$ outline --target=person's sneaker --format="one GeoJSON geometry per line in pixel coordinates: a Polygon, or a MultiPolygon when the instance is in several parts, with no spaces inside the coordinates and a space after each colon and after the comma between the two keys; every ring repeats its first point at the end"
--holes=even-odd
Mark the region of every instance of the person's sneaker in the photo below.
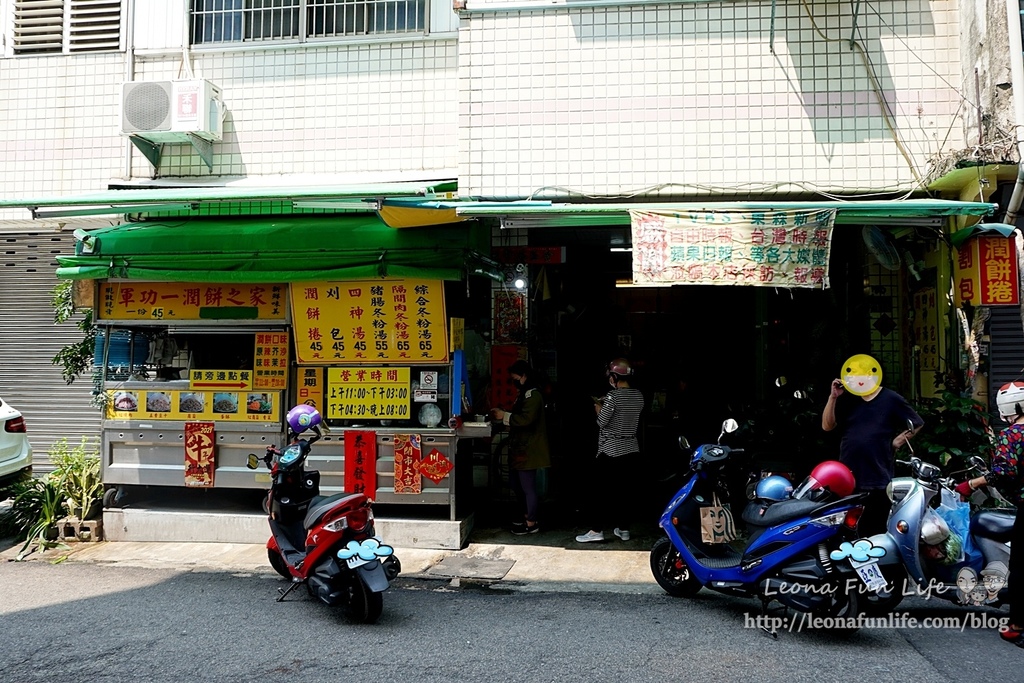
{"type": "Polygon", "coordinates": [[[630,540],[630,533],[628,530],[624,530],[619,528],[615,528],[613,532],[615,536],[619,537],[622,541],[626,541],[630,540]]]}
{"type": "Polygon", "coordinates": [[[605,539],[603,532],[599,531],[587,531],[589,532],[575,536],[575,540],[582,543],[593,542],[603,542],[605,539]]]}
{"type": "Polygon", "coordinates": [[[539,523],[535,523],[532,527],[524,523],[521,524],[514,524],[512,528],[512,534],[517,535],[521,535],[534,534],[539,532],[539,523]]]}

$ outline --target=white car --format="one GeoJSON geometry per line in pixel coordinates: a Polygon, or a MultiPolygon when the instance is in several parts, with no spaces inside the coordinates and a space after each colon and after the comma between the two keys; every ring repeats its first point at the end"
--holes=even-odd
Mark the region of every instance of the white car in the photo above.
{"type": "Polygon", "coordinates": [[[17,478],[31,473],[33,450],[28,441],[24,419],[20,413],[4,401],[0,399],[0,424],[2,428],[0,432],[0,485],[4,485],[17,478]]]}

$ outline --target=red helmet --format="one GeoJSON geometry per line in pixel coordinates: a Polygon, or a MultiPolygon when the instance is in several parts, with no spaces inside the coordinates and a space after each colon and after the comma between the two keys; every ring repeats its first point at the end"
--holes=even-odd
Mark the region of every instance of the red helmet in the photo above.
{"type": "Polygon", "coordinates": [[[632,376],[633,370],[628,360],[624,358],[617,358],[609,362],[607,372],[609,376],[614,374],[620,377],[632,376]]]}
{"type": "Polygon", "coordinates": [[[854,476],[850,469],[838,461],[831,460],[822,462],[814,468],[810,474],[793,494],[793,498],[816,500],[827,492],[837,498],[842,498],[852,494],[856,485],[854,476]]]}

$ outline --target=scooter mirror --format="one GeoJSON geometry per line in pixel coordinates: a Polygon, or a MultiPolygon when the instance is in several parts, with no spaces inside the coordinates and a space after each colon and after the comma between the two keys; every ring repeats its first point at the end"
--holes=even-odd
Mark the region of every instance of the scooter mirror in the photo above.
{"type": "Polygon", "coordinates": [[[985,469],[986,465],[985,461],[979,456],[976,455],[971,457],[969,461],[972,467],[979,469],[985,469]]]}
{"type": "Polygon", "coordinates": [[[249,453],[247,460],[247,468],[254,470],[258,468],[259,462],[259,458],[255,454],[249,453]]]}
{"type": "Polygon", "coordinates": [[[775,379],[775,385],[781,388],[787,384],[787,378],[784,376],[780,376],[775,379]]]}
{"type": "Polygon", "coordinates": [[[686,437],[684,436],[679,436],[678,442],[680,449],[685,450],[689,450],[691,447],[686,437]]]}
{"type": "Polygon", "coordinates": [[[807,398],[807,394],[805,391],[797,389],[793,394],[794,398],[802,400],[803,399],[807,398]]]}
{"type": "Polygon", "coordinates": [[[729,418],[724,421],[722,425],[722,429],[723,433],[731,433],[739,429],[739,425],[735,419],[729,418]]]}

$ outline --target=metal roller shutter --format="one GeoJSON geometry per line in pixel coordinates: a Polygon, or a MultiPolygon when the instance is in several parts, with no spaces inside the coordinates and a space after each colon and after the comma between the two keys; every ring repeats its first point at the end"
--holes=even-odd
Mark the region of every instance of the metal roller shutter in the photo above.
{"type": "Polygon", "coordinates": [[[1024,372],[1024,330],[1022,330],[1021,311],[1018,306],[992,306],[989,323],[990,345],[989,399],[990,412],[996,419],[997,428],[1005,424],[999,419],[995,399],[995,395],[999,388],[1008,382],[1022,379],[1024,372]]]}
{"type": "Polygon", "coordinates": [[[80,338],[80,333],[73,324],[57,325],[53,324],[52,289],[57,284],[55,255],[74,253],[74,239],[71,233],[39,232],[0,232],[0,396],[23,414],[34,453],[35,466],[44,470],[49,466],[48,453],[53,443],[65,437],[74,446],[83,436],[98,437],[100,432],[100,413],[90,405],[91,391],[90,377],[80,377],[70,386],[62,380],[60,368],[52,364],[52,358],[63,346],[80,338]]]}

